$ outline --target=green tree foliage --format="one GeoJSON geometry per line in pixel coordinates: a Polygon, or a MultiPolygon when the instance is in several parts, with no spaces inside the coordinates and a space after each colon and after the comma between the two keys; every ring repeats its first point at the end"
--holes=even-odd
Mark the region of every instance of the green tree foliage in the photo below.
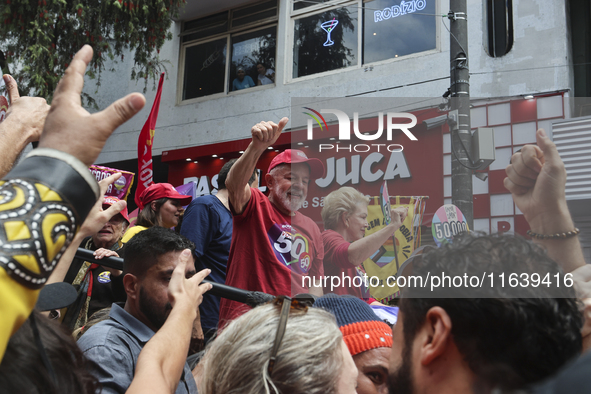
{"type": "MultiPolygon", "coordinates": [[[[186,0],[0,0],[3,4],[0,9],[0,49],[5,53],[7,65],[14,75],[23,94],[40,96],[51,100],[54,89],[74,55],[86,43],[94,48],[94,57],[86,73],[92,78],[98,77],[97,83],[100,87],[100,77],[109,59],[114,61],[122,60],[129,49],[135,58],[130,79],[145,80],[144,92],[150,79],[155,83],[164,67],[164,62],[160,60],[158,54],[165,41],[173,38],[169,30],[172,20],[186,0]]],[[[94,104],[94,100],[86,94],[88,104],[94,104]]]]}

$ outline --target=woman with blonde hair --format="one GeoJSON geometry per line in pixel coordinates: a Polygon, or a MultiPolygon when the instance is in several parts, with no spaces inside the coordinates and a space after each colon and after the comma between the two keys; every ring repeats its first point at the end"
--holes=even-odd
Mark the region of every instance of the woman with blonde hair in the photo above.
{"type": "Polygon", "coordinates": [[[351,286],[348,281],[338,287],[325,287],[324,293],[333,292],[337,294],[350,294],[360,298],[367,297],[362,288],[352,284],[355,276],[364,274],[359,269],[364,260],[372,256],[394,233],[403,223],[408,213],[407,208],[398,208],[391,211],[391,223],[369,236],[365,236],[365,231],[367,227],[368,207],[370,199],[352,187],[342,187],[326,196],[324,200],[324,206],[321,213],[324,224],[325,230],[322,234],[324,245],[324,274],[328,277],[334,276],[339,278],[346,277],[350,278],[351,286]]]}
{"type": "Polygon", "coordinates": [[[286,297],[278,297],[271,303],[252,309],[227,325],[215,340],[210,343],[200,364],[201,372],[197,378],[198,390],[200,394],[225,394],[229,393],[252,394],[277,394],[281,393],[300,394],[355,394],[358,372],[333,315],[319,308],[309,308],[300,301],[286,297]]]}

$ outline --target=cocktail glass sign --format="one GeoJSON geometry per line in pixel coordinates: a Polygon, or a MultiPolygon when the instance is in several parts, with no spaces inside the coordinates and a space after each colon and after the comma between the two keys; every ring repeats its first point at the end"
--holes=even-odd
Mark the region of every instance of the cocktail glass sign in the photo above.
{"type": "Polygon", "coordinates": [[[338,25],[339,21],[334,18],[332,20],[326,21],[321,24],[321,28],[325,31],[327,32],[327,39],[323,46],[330,46],[334,45],[334,41],[331,40],[331,34],[335,27],[338,25]]]}

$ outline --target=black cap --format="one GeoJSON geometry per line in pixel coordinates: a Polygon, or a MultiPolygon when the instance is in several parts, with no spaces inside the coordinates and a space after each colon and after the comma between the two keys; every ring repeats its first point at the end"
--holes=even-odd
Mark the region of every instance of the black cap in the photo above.
{"type": "Polygon", "coordinates": [[[63,282],[54,283],[44,286],[41,290],[36,305],[36,309],[42,311],[47,311],[64,308],[72,304],[76,299],[78,294],[75,288],[71,284],[63,282]]]}

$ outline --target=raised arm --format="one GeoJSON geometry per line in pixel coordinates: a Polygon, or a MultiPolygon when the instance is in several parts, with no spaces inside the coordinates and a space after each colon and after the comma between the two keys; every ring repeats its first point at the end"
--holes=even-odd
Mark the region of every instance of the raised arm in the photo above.
{"type": "Polygon", "coordinates": [[[38,141],[43,128],[46,117],[50,107],[47,103],[45,99],[37,97],[20,97],[16,82],[12,76],[8,75],[4,75],[3,77],[7,90],[11,105],[8,109],[5,120],[0,125],[0,178],[4,177],[10,170],[24,148],[31,142],[38,141]]]}
{"type": "Polygon", "coordinates": [[[229,201],[235,214],[241,214],[244,210],[251,196],[251,191],[248,182],[262,153],[270,146],[276,142],[288,121],[288,117],[283,117],[277,125],[273,122],[260,122],[251,128],[252,140],[242,156],[236,162],[232,167],[226,180],[226,185],[229,195],[229,201]]]}
{"type": "Polygon", "coordinates": [[[115,129],[129,119],[143,107],[145,100],[141,94],[134,93],[113,103],[106,109],[91,115],[82,108],[80,98],[86,68],[92,57],[92,48],[86,44],[75,56],[56,89],[53,102],[46,119],[38,148],[32,152],[2,180],[0,191],[5,197],[0,203],[0,225],[7,230],[0,237],[0,327],[0,359],[3,355],[8,339],[28,317],[35,304],[39,290],[44,284],[91,209],[99,197],[99,186],[87,169],[97,158],[107,139],[115,129]]]}
{"type": "MultiPolygon", "coordinates": [[[[574,230],[575,226],[568,209],[565,193],[566,177],[566,171],[555,145],[546,134],[542,128],[536,132],[537,145],[525,145],[520,152],[514,154],[511,159],[511,163],[506,169],[507,176],[504,181],[504,185],[512,194],[514,202],[524,215],[533,233],[544,235],[552,235],[566,233],[574,230]]],[[[571,272],[577,268],[585,266],[584,258],[578,236],[571,236],[564,238],[539,239],[534,237],[534,241],[545,246],[550,257],[560,264],[565,272],[571,272]]]]}
{"type": "Polygon", "coordinates": [[[198,307],[202,300],[202,295],[211,288],[211,284],[200,284],[211,271],[207,269],[199,272],[189,279],[185,279],[185,268],[191,256],[191,252],[187,248],[179,257],[179,263],[173,272],[169,287],[169,299],[173,307],[165,323],[143,348],[138,358],[134,379],[126,393],[174,393],[179,382],[186,360],[194,321],[197,315],[198,307]]]}
{"type": "Polygon", "coordinates": [[[105,210],[103,210],[103,197],[109,185],[113,183],[121,177],[121,173],[116,173],[100,181],[99,184],[101,197],[97,201],[79,230],[74,237],[72,242],[62,256],[56,267],[51,274],[46,284],[49,284],[63,281],[75,256],[78,247],[84,238],[88,237],[96,233],[114,216],[122,211],[126,206],[126,201],[122,200],[110,206],[105,210]]]}
{"type": "MultiPolygon", "coordinates": [[[[545,130],[541,129],[536,132],[537,146],[527,145],[519,152],[512,156],[511,163],[506,169],[507,177],[504,181],[505,187],[510,191],[517,206],[523,213],[530,226],[532,232],[544,235],[550,235],[566,233],[575,229],[574,223],[567,206],[565,193],[566,177],[566,172],[564,164],[560,158],[555,145],[546,135],[545,130]]],[[[564,238],[538,239],[534,237],[534,241],[543,245],[547,250],[550,257],[562,266],[563,270],[568,273],[572,273],[578,297],[583,301],[584,307],[583,313],[584,323],[581,332],[583,339],[583,351],[591,349],[591,266],[585,263],[578,235],[564,238]]]]}
{"type": "Polygon", "coordinates": [[[368,235],[350,244],[348,248],[348,256],[349,262],[355,266],[361,265],[365,260],[373,255],[402,225],[408,214],[408,208],[396,208],[391,211],[392,220],[391,223],[378,231],[370,235],[368,235]]]}

